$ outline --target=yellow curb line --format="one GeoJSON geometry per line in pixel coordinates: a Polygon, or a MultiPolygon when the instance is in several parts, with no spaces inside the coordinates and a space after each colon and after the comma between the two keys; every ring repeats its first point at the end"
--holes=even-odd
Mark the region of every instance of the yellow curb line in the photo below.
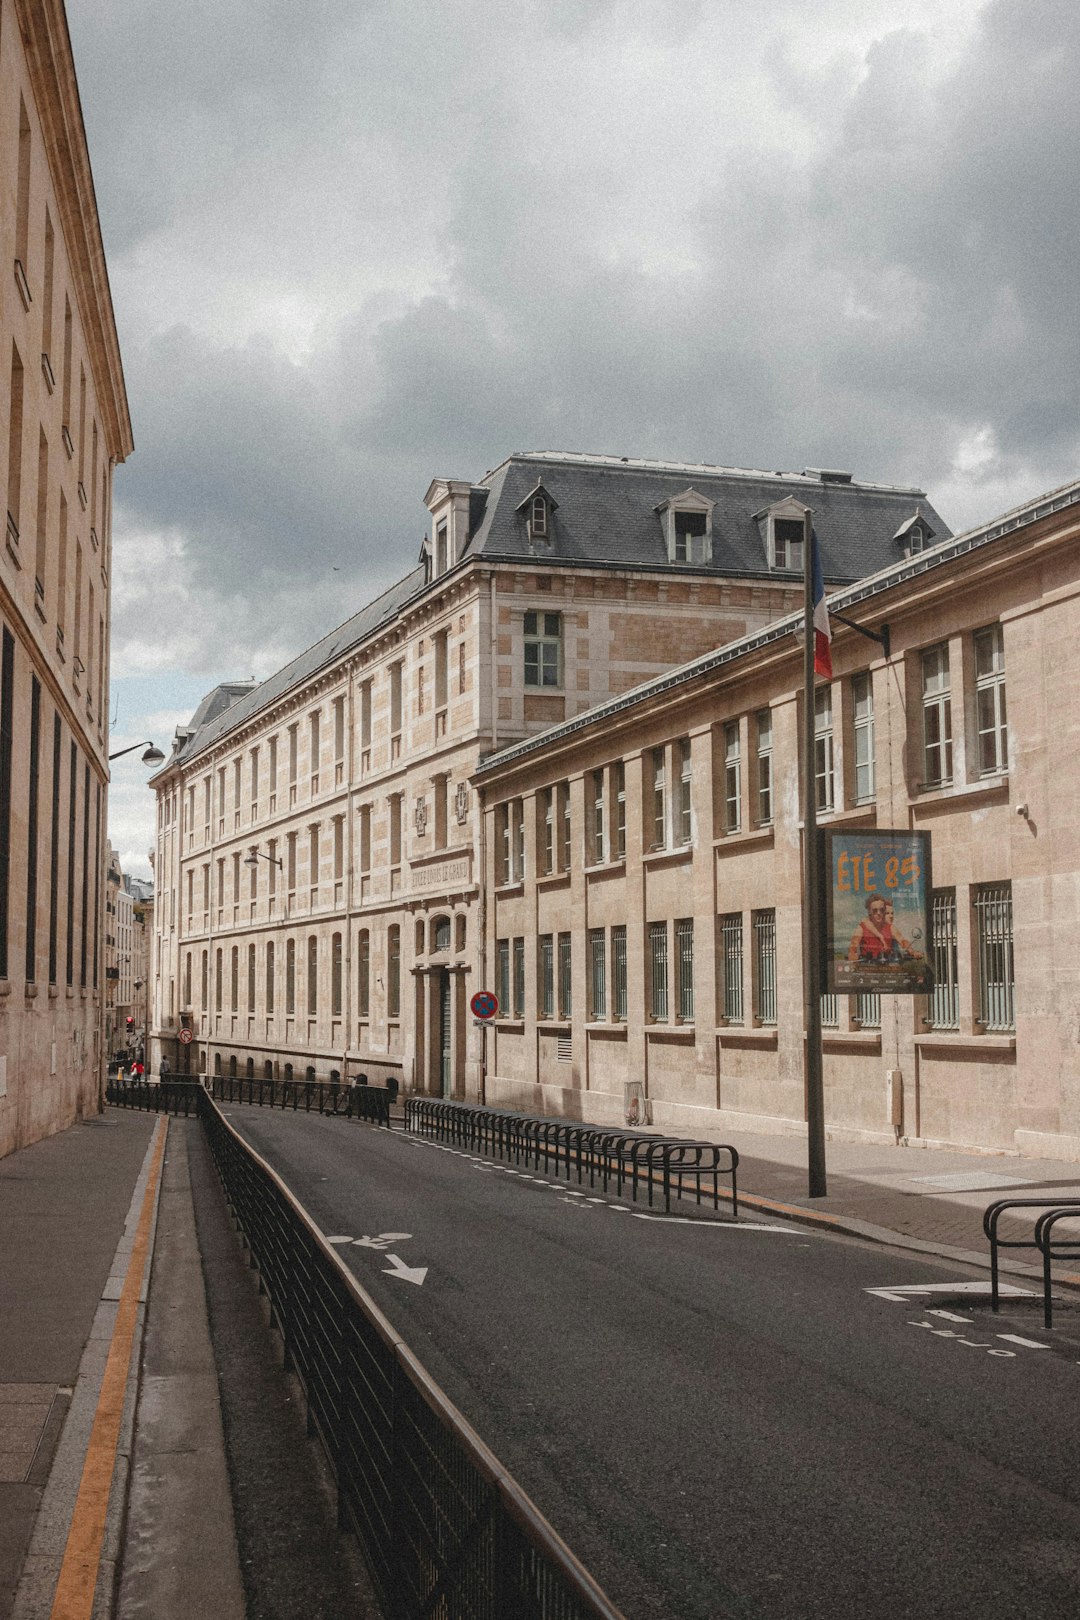
{"type": "Polygon", "coordinates": [[[158,1121],[158,1137],[152,1159],[133,1246],[123,1284],[87,1452],[49,1620],[90,1620],[93,1604],[117,1452],[141,1288],[147,1260],[153,1207],[168,1129],[167,1117],[158,1121]]]}

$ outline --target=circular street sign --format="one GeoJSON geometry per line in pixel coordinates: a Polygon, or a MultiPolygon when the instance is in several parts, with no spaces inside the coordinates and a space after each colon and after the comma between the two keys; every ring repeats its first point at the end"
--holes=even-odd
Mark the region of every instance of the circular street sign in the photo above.
{"type": "Polygon", "coordinates": [[[180,1042],[186,1046],[191,1044],[193,1040],[193,1034],[191,1030],[185,1028],[179,1031],[178,1037],[180,1042]]]}
{"type": "Polygon", "coordinates": [[[479,991],[472,996],[470,1002],[471,1011],[476,1018],[484,1021],[492,1019],[497,1015],[499,1008],[498,999],[494,993],[487,991],[479,991]]]}

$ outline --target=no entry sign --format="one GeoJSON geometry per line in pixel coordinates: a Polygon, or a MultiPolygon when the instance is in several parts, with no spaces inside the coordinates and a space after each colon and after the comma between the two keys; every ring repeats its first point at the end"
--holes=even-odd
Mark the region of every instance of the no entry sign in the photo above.
{"type": "Polygon", "coordinates": [[[180,1042],[185,1045],[190,1045],[193,1040],[193,1034],[191,1030],[187,1029],[181,1029],[178,1036],[180,1042]]]}
{"type": "Polygon", "coordinates": [[[475,1018],[484,1021],[492,1019],[497,1015],[499,1008],[498,997],[490,991],[478,991],[471,997],[470,1008],[475,1018]]]}

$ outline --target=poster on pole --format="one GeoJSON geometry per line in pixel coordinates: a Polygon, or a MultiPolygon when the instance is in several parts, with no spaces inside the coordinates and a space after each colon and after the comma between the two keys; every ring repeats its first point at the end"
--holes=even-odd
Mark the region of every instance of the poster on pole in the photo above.
{"type": "Polygon", "coordinates": [[[905,995],[927,994],[933,986],[930,956],[931,834],[906,830],[851,831],[826,828],[823,872],[826,895],[826,979],[829,992],[905,995]]]}

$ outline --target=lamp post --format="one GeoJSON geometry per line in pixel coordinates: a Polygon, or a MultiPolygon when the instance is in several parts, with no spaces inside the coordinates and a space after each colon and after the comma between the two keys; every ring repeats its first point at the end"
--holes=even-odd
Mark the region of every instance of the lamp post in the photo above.
{"type": "Polygon", "coordinates": [[[276,866],[279,870],[283,870],[283,858],[272,856],[262,851],[256,846],[252,846],[249,853],[245,858],[243,863],[245,867],[256,868],[260,857],[267,860],[271,864],[276,866]]]}
{"type": "Polygon", "coordinates": [[[142,756],[142,761],[145,765],[154,766],[164,762],[165,754],[150,740],[144,740],[112,753],[108,757],[110,762],[140,747],[146,747],[146,751],[142,756]]]}

